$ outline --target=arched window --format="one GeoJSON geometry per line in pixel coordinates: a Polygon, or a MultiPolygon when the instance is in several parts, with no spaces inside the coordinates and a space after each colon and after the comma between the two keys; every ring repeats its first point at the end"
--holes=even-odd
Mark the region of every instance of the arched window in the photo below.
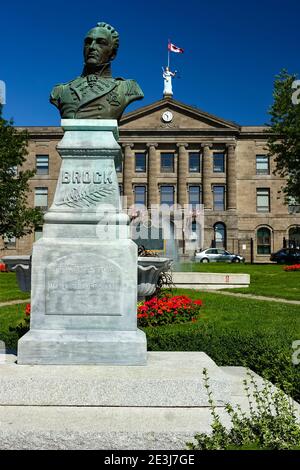
{"type": "Polygon", "coordinates": [[[300,249],[300,226],[294,226],[296,227],[291,227],[289,230],[289,246],[295,248],[300,249]]]}
{"type": "Polygon", "coordinates": [[[214,246],[217,248],[222,248],[226,249],[226,226],[224,223],[220,222],[219,222],[214,225],[214,246]]]}
{"type": "Polygon", "coordinates": [[[262,227],[257,230],[257,254],[264,255],[270,254],[271,252],[271,230],[266,227],[262,227]]]}

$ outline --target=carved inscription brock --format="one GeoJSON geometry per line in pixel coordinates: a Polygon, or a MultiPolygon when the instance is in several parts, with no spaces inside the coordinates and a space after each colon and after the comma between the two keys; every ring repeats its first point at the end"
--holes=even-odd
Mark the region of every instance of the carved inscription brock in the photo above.
{"type": "Polygon", "coordinates": [[[59,194],[55,201],[55,206],[67,206],[73,208],[81,208],[93,206],[106,199],[116,191],[116,184],[114,184],[113,171],[110,169],[99,171],[91,171],[87,170],[73,171],[63,171],[61,175],[62,190],[59,194]]]}
{"type": "Polygon", "coordinates": [[[90,260],[91,264],[87,264],[87,260],[83,263],[78,263],[63,257],[55,263],[50,263],[46,270],[46,314],[55,315],[59,315],[61,311],[66,315],[96,315],[117,316],[121,315],[121,296],[116,296],[115,293],[120,291],[122,284],[122,277],[121,270],[117,264],[105,259],[102,265],[96,265],[90,260]]]}
{"type": "Polygon", "coordinates": [[[102,184],[100,183],[107,184],[112,184],[113,180],[112,177],[113,173],[112,170],[96,171],[92,172],[87,170],[81,171],[62,171],[62,184],[70,184],[68,183],[76,184],[82,184],[80,183],[89,184],[102,184]]]}

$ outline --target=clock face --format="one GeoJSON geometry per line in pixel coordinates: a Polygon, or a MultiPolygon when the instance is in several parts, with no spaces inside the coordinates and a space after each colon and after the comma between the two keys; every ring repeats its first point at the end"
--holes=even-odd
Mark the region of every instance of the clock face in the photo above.
{"type": "Polygon", "coordinates": [[[162,114],[162,118],[164,122],[171,122],[173,118],[173,116],[172,112],[168,111],[167,111],[162,114]]]}

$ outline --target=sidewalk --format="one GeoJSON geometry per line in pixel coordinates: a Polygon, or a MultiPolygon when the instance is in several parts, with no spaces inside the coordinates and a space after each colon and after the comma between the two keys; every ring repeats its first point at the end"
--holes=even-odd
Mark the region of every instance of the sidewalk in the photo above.
{"type": "Polygon", "coordinates": [[[0,308],[3,307],[11,305],[19,304],[24,303],[28,303],[30,302],[30,298],[26,299],[12,300],[10,301],[0,302],[0,308]]]}
{"type": "Polygon", "coordinates": [[[213,291],[209,291],[217,294],[230,296],[242,298],[246,298],[255,300],[270,301],[289,304],[298,305],[300,305],[300,301],[296,300],[291,300],[279,298],[262,296],[251,294],[246,294],[229,292],[222,290],[223,291],[215,290],[213,291]]]}

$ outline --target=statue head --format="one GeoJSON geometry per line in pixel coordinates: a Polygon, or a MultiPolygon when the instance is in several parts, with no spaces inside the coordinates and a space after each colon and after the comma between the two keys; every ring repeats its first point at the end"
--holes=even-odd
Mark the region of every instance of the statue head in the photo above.
{"type": "Polygon", "coordinates": [[[86,34],[84,41],[84,55],[85,67],[92,69],[111,62],[116,56],[119,44],[119,34],[112,26],[104,22],[100,22],[86,34]]]}

